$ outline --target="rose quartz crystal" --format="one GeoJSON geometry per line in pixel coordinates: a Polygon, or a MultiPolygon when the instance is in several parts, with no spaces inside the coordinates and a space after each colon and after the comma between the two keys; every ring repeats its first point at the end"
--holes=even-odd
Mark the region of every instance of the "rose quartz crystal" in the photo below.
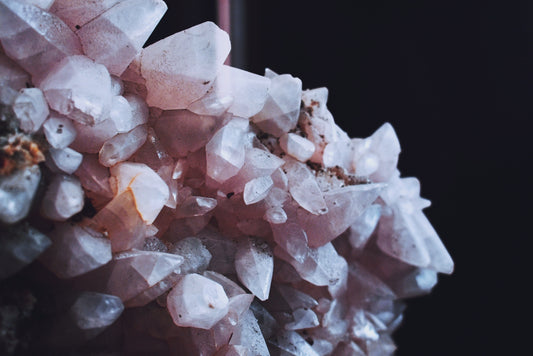
{"type": "MultiPolygon", "coordinates": [[[[105,333],[82,349],[97,353],[217,355],[392,355],[396,347],[390,335],[401,324],[405,298],[428,294],[437,282],[438,273],[453,273],[453,260],[422,211],[430,202],[420,197],[419,180],[401,177],[397,167],[401,147],[393,127],[386,122],[368,138],[352,138],[336,124],[327,106],[328,89],[302,90],[302,80],[267,69],[264,76],[224,65],[231,47],[228,35],[209,21],[142,47],[167,8],[163,0],[24,0],[0,0],[0,117],[6,137],[0,137],[3,163],[0,179],[0,221],[8,227],[0,232],[0,278],[11,276],[36,258],[68,287],[87,292],[76,293],[67,315],[56,320],[86,341],[101,332],[105,333]]],[[[73,341],[58,331],[57,345],[73,341]]],[[[50,346],[46,354],[63,354],[65,349],[50,346]]]]}

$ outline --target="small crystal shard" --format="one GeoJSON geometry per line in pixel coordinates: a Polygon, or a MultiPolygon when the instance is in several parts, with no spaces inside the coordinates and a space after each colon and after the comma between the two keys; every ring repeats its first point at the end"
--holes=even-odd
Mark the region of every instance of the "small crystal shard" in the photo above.
{"type": "Polygon", "coordinates": [[[66,148],[60,149],[51,148],[49,152],[52,159],[56,167],[60,169],[63,172],[70,174],[74,173],[79,167],[83,159],[83,155],[70,148],[66,148]]]}
{"type": "Polygon", "coordinates": [[[38,166],[34,165],[20,169],[9,175],[5,176],[0,176],[0,220],[5,223],[10,224],[16,223],[26,217],[29,211],[41,177],[41,172],[38,166]]]}
{"type": "Polygon", "coordinates": [[[207,278],[197,274],[189,274],[182,278],[169,294],[167,300],[167,306],[170,313],[175,324],[179,326],[188,326],[203,329],[209,329],[228,313],[228,299],[221,285],[207,278]]]}
{"type": "Polygon", "coordinates": [[[246,183],[244,187],[244,191],[243,198],[246,205],[254,204],[262,200],[267,196],[274,184],[272,178],[269,176],[263,176],[261,177],[255,178],[246,183]]]}
{"type": "Polygon", "coordinates": [[[260,300],[266,300],[269,295],[273,272],[274,265],[272,252],[270,248],[265,242],[254,239],[248,239],[238,246],[235,258],[235,268],[240,281],[260,300]]]}
{"type": "Polygon", "coordinates": [[[159,41],[143,49],[141,56],[141,71],[146,83],[148,91],[147,103],[151,106],[155,106],[166,110],[177,109],[184,109],[207,93],[229,52],[231,46],[228,35],[211,22],[205,22],[159,41]]]}
{"type": "Polygon", "coordinates": [[[76,130],[70,119],[65,118],[54,115],[52,115],[43,123],[43,130],[47,140],[50,145],[54,148],[58,149],[62,149],[68,147],[74,140],[76,136],[76,130]]]}
{"type": "Polygon", "coordinates": [[[56,224],[54,230],[48,234],[52,241],[52,245],[40,258],[41,262],[54,273],[61,278],[71,278],[81,275],[97,268],[107,263],[111,260],[111,245],[109,240],[97,232],[86,227],[82,227],[69,222],[56,224]]]}
{"type": "Polygon", "coordinates": [[[282,135],[279,140],[281,148],[289,155],[295,158],[301,162],[305,162],[310,159],[314,155],[315,147],[313,143],[305,138],[298,135],[291,133],[282,135]]]}
{"type": "Polygon", "coordinates": [[[145,142],[147,138],[147,128],[143,125],[141,125],[130,131],[130,132],[119,134],[105,142],[99,152],[99,161],[103,166],[110,167],[126,160],[132,156],[145,142]]]}
{"type": "Polygon", "coordinates": [[[41,90],[37,88],[29,88],[21,90],[19,95],[15,99],[13,109],[20,122],[20,128],[27,133],[31,133],[38,130],[49,115],[49,110],[43,94],[41,90]]]}
{"type": "Polygon", "coordinates": [[[41,213],[44,217],[56,221],[64,221],[81,211],[84,205],[84,195],[82,187],[78,179],[72,176],[60,175],[56,175],[48,187],[43,199],[41,206],[41,213]]]}
{"type": "Polygon", "coordinates": [[[299,117],[302,91],[302,84],[301,80],[290,75],[286,74],[272,77],[268,93],[268,97],[262,110],[253,117],[252,121],[259,126],[262,130],[275,136],[279,137],[295,128],[299,117]]]}
{"type": "Polygon", "coordinates": [[[237,173],[244,164],[245,160],[245,152],[244,148],[245,132],[248,128],[248,122],[235,118],[217,132],[206,145],[207,174],[218,182],[222,182],[237,174],[237,173]]]}
{"type": "Polygon", "coordinates": [[[70,315],[73,319],[78,327],[83,330],[99,331],[107,327],[116,321],[123,311],[124,307],[120,299],[115,296],[92,292],[83,292],[78,297],[70,309],[70,315]]]}

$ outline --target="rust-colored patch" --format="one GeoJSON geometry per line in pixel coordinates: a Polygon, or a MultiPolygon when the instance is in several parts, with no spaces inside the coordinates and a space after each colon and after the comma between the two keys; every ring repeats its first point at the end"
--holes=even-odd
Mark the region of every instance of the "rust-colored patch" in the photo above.
{"type": "Polygon", "coordinates": [[[11,173],[17,169],[37,164],[45,160],[44,154],[37,143],[33,141],[31,137],[21,134],[14,134],[8,138],[6,143],[0,149],[0,175],[6,175],[11,173]]]}

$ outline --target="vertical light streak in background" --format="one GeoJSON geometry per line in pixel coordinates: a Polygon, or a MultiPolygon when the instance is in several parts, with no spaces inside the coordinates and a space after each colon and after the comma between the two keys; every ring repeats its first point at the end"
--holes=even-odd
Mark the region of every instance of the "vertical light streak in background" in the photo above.
{"type": "Polygon", "coordinates": [[[217,20],[218,26],[229,34],[232,45],[232,49],[225,63],[241,69],[248,69],[246,41],[246,34],[247,30],[246,26],[246,0],[216,0],[217,6],[217,20]]]}
{"type": "MultiPolygon", "coordinates": [[[[233,40],[231,30],[231,0],[217,0],[217,18],[218,26],[223,30],[229,34],[231,40],[233,40]]],[[[231,51],[225,62],[226,65],[231,65],[231,59],[232,55],[231,51]]]]}

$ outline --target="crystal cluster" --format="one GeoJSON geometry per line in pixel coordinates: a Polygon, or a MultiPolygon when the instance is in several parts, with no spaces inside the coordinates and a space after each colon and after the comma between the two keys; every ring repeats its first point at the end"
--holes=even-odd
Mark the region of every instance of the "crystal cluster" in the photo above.
{"type": "Polygon", "coordinates": [[[327,107],[327,88],[303,90],[300,79],[266,69],[264,77],[223,64],[231,49],[228,35],[211,22],[203,23],[142,48],[167,8],[163,0],[40,0],[0,0],[0,100],[1,106],[0,171],[0,278],[8,278],[36,260],[77,294],[57,323],[69,329],[69,341],[52,335],[58,328],[47,329],[45,348],[62,351],[61,342],[76,348],[101,334],[110,334],[112,352],[203,355],[388,355],[396,350],[391,334],[402,321],[403,299],[428,293],[437,282],[437,273],[452,273],[453,261],[422,211],[430,203],[421,197],[417,178],[402,178],[397,168],[400,145],[392,125],[386,123],[368,138],[350,138],[335,122],[327,107]]]}

